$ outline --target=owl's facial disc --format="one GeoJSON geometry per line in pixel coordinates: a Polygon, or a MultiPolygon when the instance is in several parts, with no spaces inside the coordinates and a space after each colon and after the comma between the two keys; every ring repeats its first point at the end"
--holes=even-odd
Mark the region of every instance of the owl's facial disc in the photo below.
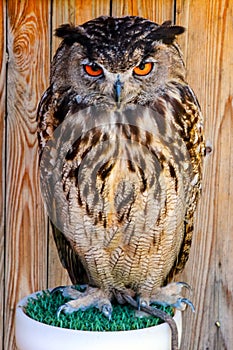
{"type": "MultiPolygon", "coordinates": [[[[131,67],[128,69],[122,69],[118,68],[118,72],[109,65],[109,61],[91,57],[86,57],[80,62],[83,70],[83,81],[86,82],[92,92],[94,86],[101,97],[98,101],[98,103],[116,104],[117,108],[127,103],[134,103],[134,101],[138,101],[138,95],[142,96],[142,85],[145,84],[145,80],[150,79],[151,74],[155,71],[156,65],[156,61],[153,57],[150,56],[136,60],[131,62],[131,67]]],[[[124,57],[120,57],[123,63],[125,59],[124,57]]]]}

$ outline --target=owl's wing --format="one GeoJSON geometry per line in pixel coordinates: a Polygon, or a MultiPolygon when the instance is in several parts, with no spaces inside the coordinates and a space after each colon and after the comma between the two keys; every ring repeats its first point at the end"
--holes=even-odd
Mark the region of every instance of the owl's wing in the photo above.
{"type": "Polygon", "coordinates": [[[176,122],[182,127],[183,133],[183,138],[186,144],[187,150],[188,150],[193,171],[193,179],[190,185],[189,198],[187,201],[187,207],[184,224],[184,235],[179,254],[166,280],[168,282],[173,279],[174,276],[183,270],[188,259],[192,241],[194,216],[201,191],[202,167],[203,159],[206,153],[204,136],[203,133],[203,118],[198,100],[191,88],[187,85],[183,86],[181,84],[178,88],[179,94],[178,103],[173,101],[172,103],[176,116],[176,122]]]}
{"type": "Polygon", "coordinates": [[[52,224],[53,234],[60,260],[64,268],[67,269],[70,278],[73,284],[88,284],[89,280],[86,272],[84,267],[80,260],[78,255],[76,254],[69,241],[67,240],[62,232],[52,224]]]}
{"type": "MultiPolygon", "coordinates": [[[[39,104],[37,114],[38,132],[40,160],[46,143],[50,140],[56,127],[63,121],[68,111],[71,107],[68,101],[72,101],[72,95],[75,95],[69,87],[54,93],[53,89],[53,85],[50,85],[43,95],[39,104]]],[[[75,252],[70,243],[62,232],[51,222],[53,234],[60,260],[64,268],[66,268],[73,284],[84,284],[88,283],[88,276],[78,256],[75,252]]]]}
{"type": "Polygon", "coordinates": [[[165,284],[169,282],[173,279],[175,275],[179,274],[184,268],[189,256],[192,240],[193,231],[194,211],[191,213],[189,213],[189,222],[185,222],[184,225],[184,236],[183,241],[181,245],[179,254],[176,261],[168,275],[166,279],[165,284]]]}
{"type": "Polygon", "coordinates": [[[73,90],[69,85],[55,90],[52,83],[44,93],[40,101],[37,112],[38,134],[40,156],[46,144],[53,136],[54,131],[63,121],[68,112],[77,113],[82,107],[81,103],[78,105],[75,101],[75,96],[76,94],[73,90]]]}

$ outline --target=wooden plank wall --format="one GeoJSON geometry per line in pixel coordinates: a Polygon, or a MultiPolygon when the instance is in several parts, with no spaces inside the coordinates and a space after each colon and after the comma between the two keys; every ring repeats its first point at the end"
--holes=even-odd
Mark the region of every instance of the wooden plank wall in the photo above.
{"type": "Polygon", "coordinates": [[[233,217],[233,79],[233,52],[232,48],[233,28],[233,2],[229,0],[213,0],[209,1],[195,0],[121,0],[117,1],[49,0],[28,1],[24,0],[2,0],[0,4],[0,71],[0,144],[1,152],[0,167],[2,171],[0,181],[0,294],[0,349],[7,350],[15,349],[14,336],[14,318],[16,302],[25,295],[37,290],[68,282],[67,276],[60,266],[41,200],[38,182],[36,124],[35,115],[38,102],[42,93],[48,84],[50,58],[55,51],[59,41],[53,37],[53,31],[60,23],[71,22],[78,24],[102,14],[123,15],[140,15],[159,22],[170,19],[186,27],[187,31],[180,40],[187,66],[187,79],[197,94],[206,118],[205,123],[206,134],[213,146],[213,154],[206,160],[203,194],[199,207],[194,240],[189,261],[185,270],[178,280],[185,280],[193,286],[193,301],[196,307],[196,315],[187,310],[184,315],[182,350],[231,350],[233,341],[233,217]],[[215,325],[216,321],[220,322],[220,328],[215,325]]]}

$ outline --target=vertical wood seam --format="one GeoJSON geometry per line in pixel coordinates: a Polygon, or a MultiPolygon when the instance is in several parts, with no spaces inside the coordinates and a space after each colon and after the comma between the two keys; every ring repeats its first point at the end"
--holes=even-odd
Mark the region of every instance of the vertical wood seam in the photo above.
{"type": "Polygon", "coordinates": [[[6,283],[6,265],[7,261],[6,252],[6,236],[7,232],[6,227],[6,211],[7,205],[6,201],[7,183],[7,178],[6,174],[8,154],[7,153],[7,124],[8,108],[7,104],[8,82],[8,60],[9,56],[8,43],[8,30],[7,32],[8,24],[8,13],[7,0],[3,2],[4,27],[5,25],[4,32],[5,37],[4,42],[4,51],[3,55],[5,55],[5,59],[3,58],[3,64],[5,64],[5,87],[4,85],[5,92],[4,101],[5,99],[4,108],[4,137],[3,144],[4,150],[2,154],[4,154],[3,174],[2,177],[4,182],[3,191],[3,222],[4,228],[3,232],[4,238],[3,236],[4,251],[3,255],[4,257],[3,280],[4,285],[3,300],[3,326],[2,333],[3,331],[2,340],[2,349],[4,350],[6,326],[5,318],[6,314],[6,292],[7,288],[6,283]]]}
{"type": "Polygon", "coordinates": [[[177,5],[176,0],[174,0],[173,5],[173,20],[174,26],[176,23],[176,15],[177,5]]]}
{"type": "Polygon", "coordinates": [[[109,15],[112,16],[112,0],[110,0],[109,3],[109,15]]]}

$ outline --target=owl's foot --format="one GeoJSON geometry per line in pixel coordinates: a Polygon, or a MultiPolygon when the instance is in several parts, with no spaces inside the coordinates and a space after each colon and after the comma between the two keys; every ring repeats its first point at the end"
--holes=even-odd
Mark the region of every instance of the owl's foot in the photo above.
{"type": "Polygon", "coordinates": [[[69,314],[79,310],[84,311],[92,307],[98,308],[103,314],[106,318],[107,317],[110,321],[112,312],[112,306],[108,295],[101,290],[97,288],[93,288],[88,286],[85,290],[81,292],[75,289],[71,286],[67,287],[58,287],[53,291],[61,290],[63,296],[71,298],[72,300],[60,306],[57,312],[57,316],[59,317],[61,313],[69,314]]]}
{"type": "MultiPolygon", "coordinates": [[[[154,295],[153,294],[150,300],[150,304],[155,303],[165,306],[171,306],[181,311],[184,311],[187,305],[191,307],[192,311],[195,312],[195,308],[192,302],[188,299],[183,297],[182,295],[182,291],[183,287],[189,289],[187,290],[191,291],[191,288],[187,283],[183,282],[173,282],[164,287],[159,288],[154,295]]],[[[143,303],[143,300],[140,302],[143,303]]]]}

